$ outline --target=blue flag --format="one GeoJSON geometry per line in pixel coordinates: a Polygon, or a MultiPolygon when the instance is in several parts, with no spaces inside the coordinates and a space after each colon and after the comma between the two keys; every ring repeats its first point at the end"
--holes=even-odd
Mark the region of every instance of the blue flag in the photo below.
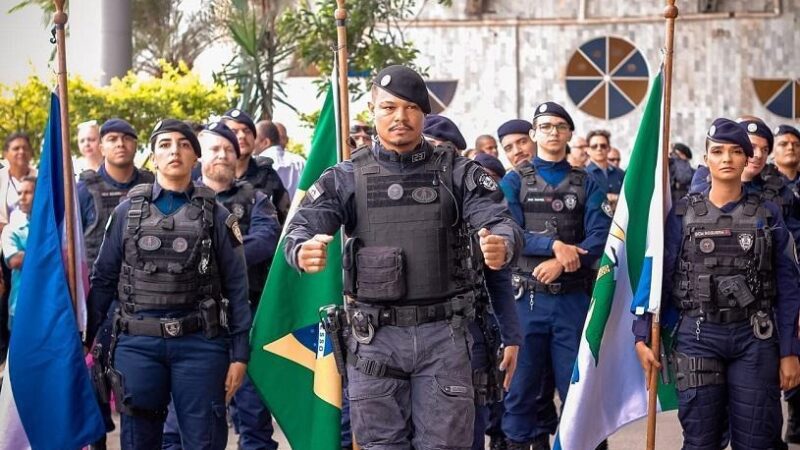
{"type": "Polygon", "coordinates": [[[50,116],[45,134],[31,216],[30,228],[20,281],[20,288],[9,350],[9,375],[15,402],[23,427],[32,447],[36,449],[78,449],[95,441],[106,433],[91,383],[79,336],[79,329],[68,286],[64,257],[62,252],[63,226],[65,217],[64,184],[59,98],[51,94],[50,116]]]}

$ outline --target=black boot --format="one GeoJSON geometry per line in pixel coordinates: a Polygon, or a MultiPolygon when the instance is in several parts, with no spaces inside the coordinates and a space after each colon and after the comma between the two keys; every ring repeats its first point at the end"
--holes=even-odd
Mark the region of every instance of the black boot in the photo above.
{"type": "Polygon", "coordinates": [[[549,450],[551,449],[549,441],[549,434],[538,435],[532,442],[531,450],[549,450]]]}
{"type": "Polygon", "coordinates": [[[508,450],[507,442],[504,437],[500,437],[490,436],[490,444],[489,446],[490,450],[508,450]]]}
{"type": "Polygon", "coordinates": [[[513,441],[509,439],[506,439],[506,449],[509,450],[530,450],[531,444],[530,442],[519,442],[513,441]]]}

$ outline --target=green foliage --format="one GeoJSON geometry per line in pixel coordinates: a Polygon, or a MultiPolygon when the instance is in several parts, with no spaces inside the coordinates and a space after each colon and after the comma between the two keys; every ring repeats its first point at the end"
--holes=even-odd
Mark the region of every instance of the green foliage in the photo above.
{"type": "MultiPolygon", "coordinates": [[[[347,47],[350,72],[364,74],[360,79],[350,79],[350,92],[361,96],[366,92],[368,79],[379,69],[390,64],[404,64],[414,66],[414,60],[419,52],[405,36],[398,22],[410,19],[417,2],[416,0],[352,0],[347,2],[347,47]]],[[[313,5],[307,0],[300,0],[296,8],[288,10],[280,17],[278,28],[281,33],[295,37],[297,52],[301,62],[318,68],[323,77],[328,77],[333,67],[333,50],[337,45],[337,32],[334,16],[336,0],[315,0],[313,5]]],[[[437,0],[442,4],[449,5],[451,0],[437,0]]],[[[324,90],[328,84],[320,82],[320,89],[324,90]]],[[[415,67],[422,72],[421,68],[415,67]]]]}
{"type": "MultiPolygon", "coordinates": [[[[161,68],[162,76],[158,78],[136,76],[132,72],[121,79],[114,79],[109,86],[97,87],[78,77],[71,77],[68,83],[70,122],[73,136],[71,148],[74,153],[78,153],[74,135],[75,124],[94,119],[101,123],[111,118],[118,117],[129,121],[139,134],[140,144],[145,143],[152,128],[158,120],[168,117],[205,123],[210,115],[221,113],[231,105],[236,92],[224,86],[203,84],[196,73],[190,72],[184,63],[175,67],[162,62],[161,68]]],[[[6,135],[14,131],[26,131],[32,136],[34,151],[37,156],[48,114],[49,93],[54,83],[46,82],[35,76],[31,76],[26,83],[10,86],[0,85],[0,133],[6,135]]]]}

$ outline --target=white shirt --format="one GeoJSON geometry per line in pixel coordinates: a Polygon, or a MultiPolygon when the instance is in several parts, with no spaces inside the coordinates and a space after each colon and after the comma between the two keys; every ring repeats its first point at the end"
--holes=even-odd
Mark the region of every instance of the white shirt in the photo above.
{"type": "Polygon", "coordinates": [[[291,199],[298,187],[300,176],[306,164],[306,160],[301,156],[287,151],[279,145],[274,145],[261,152],[258,156],[268,157],[273,160],[273,165],[291,199]]]}

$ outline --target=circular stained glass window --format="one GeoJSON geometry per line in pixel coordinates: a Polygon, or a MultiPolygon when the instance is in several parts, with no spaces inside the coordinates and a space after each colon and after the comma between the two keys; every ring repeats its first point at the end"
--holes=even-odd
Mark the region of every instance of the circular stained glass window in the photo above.
{"type": "Polygon", "coordinates": [[[772,113],[785,118],[792,119],[800,119],[800,79],[753,79],[754,86],[757,96],[764,106],[772,113]]]}
{"type": "Polygon", "coordinates": [[[581,111],[601,119],[612,119],[620,117],[634,110],[645,97],[649,82],[649,72],[646,61],[641,52],[629,41],[616,37],[600,37],[587,42],[580,46],[571,57],[566,70],[566,83],[568,95],[581,111]]]}

